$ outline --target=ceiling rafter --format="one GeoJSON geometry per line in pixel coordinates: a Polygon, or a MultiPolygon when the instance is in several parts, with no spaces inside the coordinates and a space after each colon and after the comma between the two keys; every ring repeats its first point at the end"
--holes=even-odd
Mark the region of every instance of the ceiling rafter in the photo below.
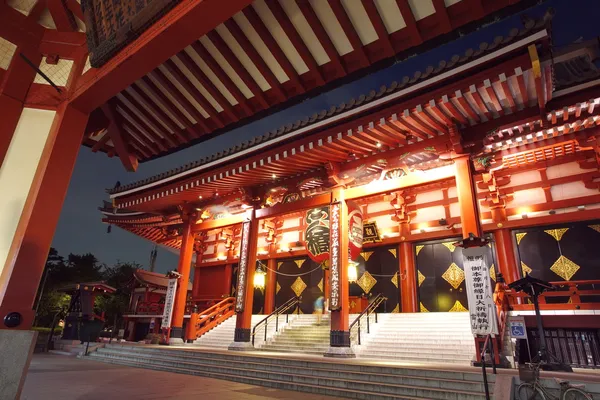
{"type": "Polygon", "coordinates": [[[331,0],[329,4],[339,22],[341,27],[353,48],[353,52],[357,55],[360,67],[365,67],[370,65],[371,61],[367,56],[365,52],[361,41],[355,29],[340,0],[331,0]]]}
{"type": "Polygon", "coordinates": [[[117,120],[116,110],[113,104],[109,102],[100,107],[109,121],[108,131],[107,133],[110,137],[117,153],[127,171],[134,172],[137,170],[138,164],[138,160],[129,150],[123,133],[117,120]]]}
{"type": "Polygon", "coordinates": [[[395,52],[390,40],[382,19],[373,0],[361,0],[365,10],[377,34],[383,50],[380,57],[377,58],[379,59],[385,58],[393,56],[395,52]]]}

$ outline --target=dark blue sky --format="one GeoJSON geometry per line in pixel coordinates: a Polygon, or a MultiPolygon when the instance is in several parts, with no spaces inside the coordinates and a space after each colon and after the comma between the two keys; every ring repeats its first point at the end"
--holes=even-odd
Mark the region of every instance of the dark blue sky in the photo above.
{"type": "MultiPolygon", "coordinates": [[[[103,153],[93,153],[86,147],[81,148],[53,242],[53,246],[63,255],[70,253],[92,253],[102,262],[110,265],[119,260],[125,262],[137,262],[147,267],[152,243],[118,228],[107,234],[107,226],[101,222],[102,215],[97,209],[108,197],[104,189],[114,186],[116,180],[124,184],[142,179],[214,153],[234,143],[240,142],[335,105],[394,81],[402,79],[404,75],[412,76],[414,72],[430,65],[436,66],[440,60],[450,58],[453,54],[462,53],[470,47],[475,48],[483,41],[492,41],[495,36],[507,34],[512,27],[521,27],[518,15],[485,27],[474,33],[415,57],[410,58],[354,82],[320,95],[268,117],[232,131],[221,136],[168,156],[140,165],[136,173],[127,173],[117,157],[110,159],[103,153]]],[[[550,0],[525,12],[532,17],[541,16],[548,7],[555,7],[556,13],[553,23],[553,41],[556,47],[571,43],[581,37],[585,40],[600,36],[600,0],[550,0]]],[[[159,248],[156,267],[158,271],[164,272],[177,267],[177,255],[159,248]]]]}

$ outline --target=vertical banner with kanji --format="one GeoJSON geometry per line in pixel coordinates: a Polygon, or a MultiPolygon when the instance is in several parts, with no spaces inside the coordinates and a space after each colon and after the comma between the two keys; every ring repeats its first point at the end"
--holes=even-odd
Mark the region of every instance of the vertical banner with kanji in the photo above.
{"type": "Polygon", "coordinates": [[[169,279],[166,293],[165,300],[163,315],[162,317],[161,328],[170,328],[173,309],[175,298],[176,291],[177,287],[177,278],[173,279],[169,279]]]}
{"type": "Polygon", "coordinates": [[[235,311],[239,313],[243,312],[244,308],[246,288],[248,262],[248,258],[250,227],[251,221],[247,221],[243,223],[242,230],[242,234],[240,248],[240,255],[238,273],[237,287],[235,311]]]}
{"type": "Polygon", "coordinates": [[[340,251],[340,212],[341,208],[340,203],[335,203],[330,206],[330,220],[331,224],[330,235],[330,289],[329,310],[336,310],[340,308],[340,270],[341,266],[340,251]]]}
{"type": "Polygon", "coordinates": [[[491,284],[488,261],[486,254],[486,247],[473,247],[463,249],[465,279],[471,324],[471,328],[473,335],[486,335],[490,334],[497,335],[498,331],[496,308],[493,298],[493,293],[494,289],[491,284]]]}

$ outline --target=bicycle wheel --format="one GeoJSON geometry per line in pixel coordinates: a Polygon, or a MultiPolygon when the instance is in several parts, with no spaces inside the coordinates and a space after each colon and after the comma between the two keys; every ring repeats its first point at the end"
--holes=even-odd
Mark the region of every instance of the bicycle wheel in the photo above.
{"type": "Polygon", "coordinates": [[[568,388],[564,393],[561,400],[593,400],[593,397],[589,394],[581,389],[577,388],[568,388]]]}
{"type": "Polygon", "coordinates": [[[518,386],[517,390],[517,394],[518,400],[546,400],[545,396],[541,390],[532,384],[528,383],[523,383],[518,386]]]}

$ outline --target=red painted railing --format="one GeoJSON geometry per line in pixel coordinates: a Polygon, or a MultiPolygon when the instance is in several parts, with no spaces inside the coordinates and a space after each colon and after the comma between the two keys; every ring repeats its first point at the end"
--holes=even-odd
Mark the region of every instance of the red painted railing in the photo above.
{"type": "MultiPolygon", "coordinates": [[[[548,291],[544,292],[539,298],[540,310],[600,310],[600,302],[584,301],[591,300],[593,295],[600,299],[600,280],[580,280],[578,281],[561,281],[551,282],[556,288],[556,290],[548,291]],[[552,298],[562,298],[565,302],[557,303],[553,303],[546,301],[552,298]]],[[[508,289],[506,293],[508,297],[510,309],[518,311],[534,309],[533,305],[528,300],[529,296],[523,293],[518,293],[508,289]]]]}
{"type": "Polygon", "coordinates": [[[192,313],[186,329],[186,341],[191,342],[198,338],[232,316],[235,312],[235,300],[233,297],[229,297],[212,306],[206,310],[200,313],[192,313]]]}

